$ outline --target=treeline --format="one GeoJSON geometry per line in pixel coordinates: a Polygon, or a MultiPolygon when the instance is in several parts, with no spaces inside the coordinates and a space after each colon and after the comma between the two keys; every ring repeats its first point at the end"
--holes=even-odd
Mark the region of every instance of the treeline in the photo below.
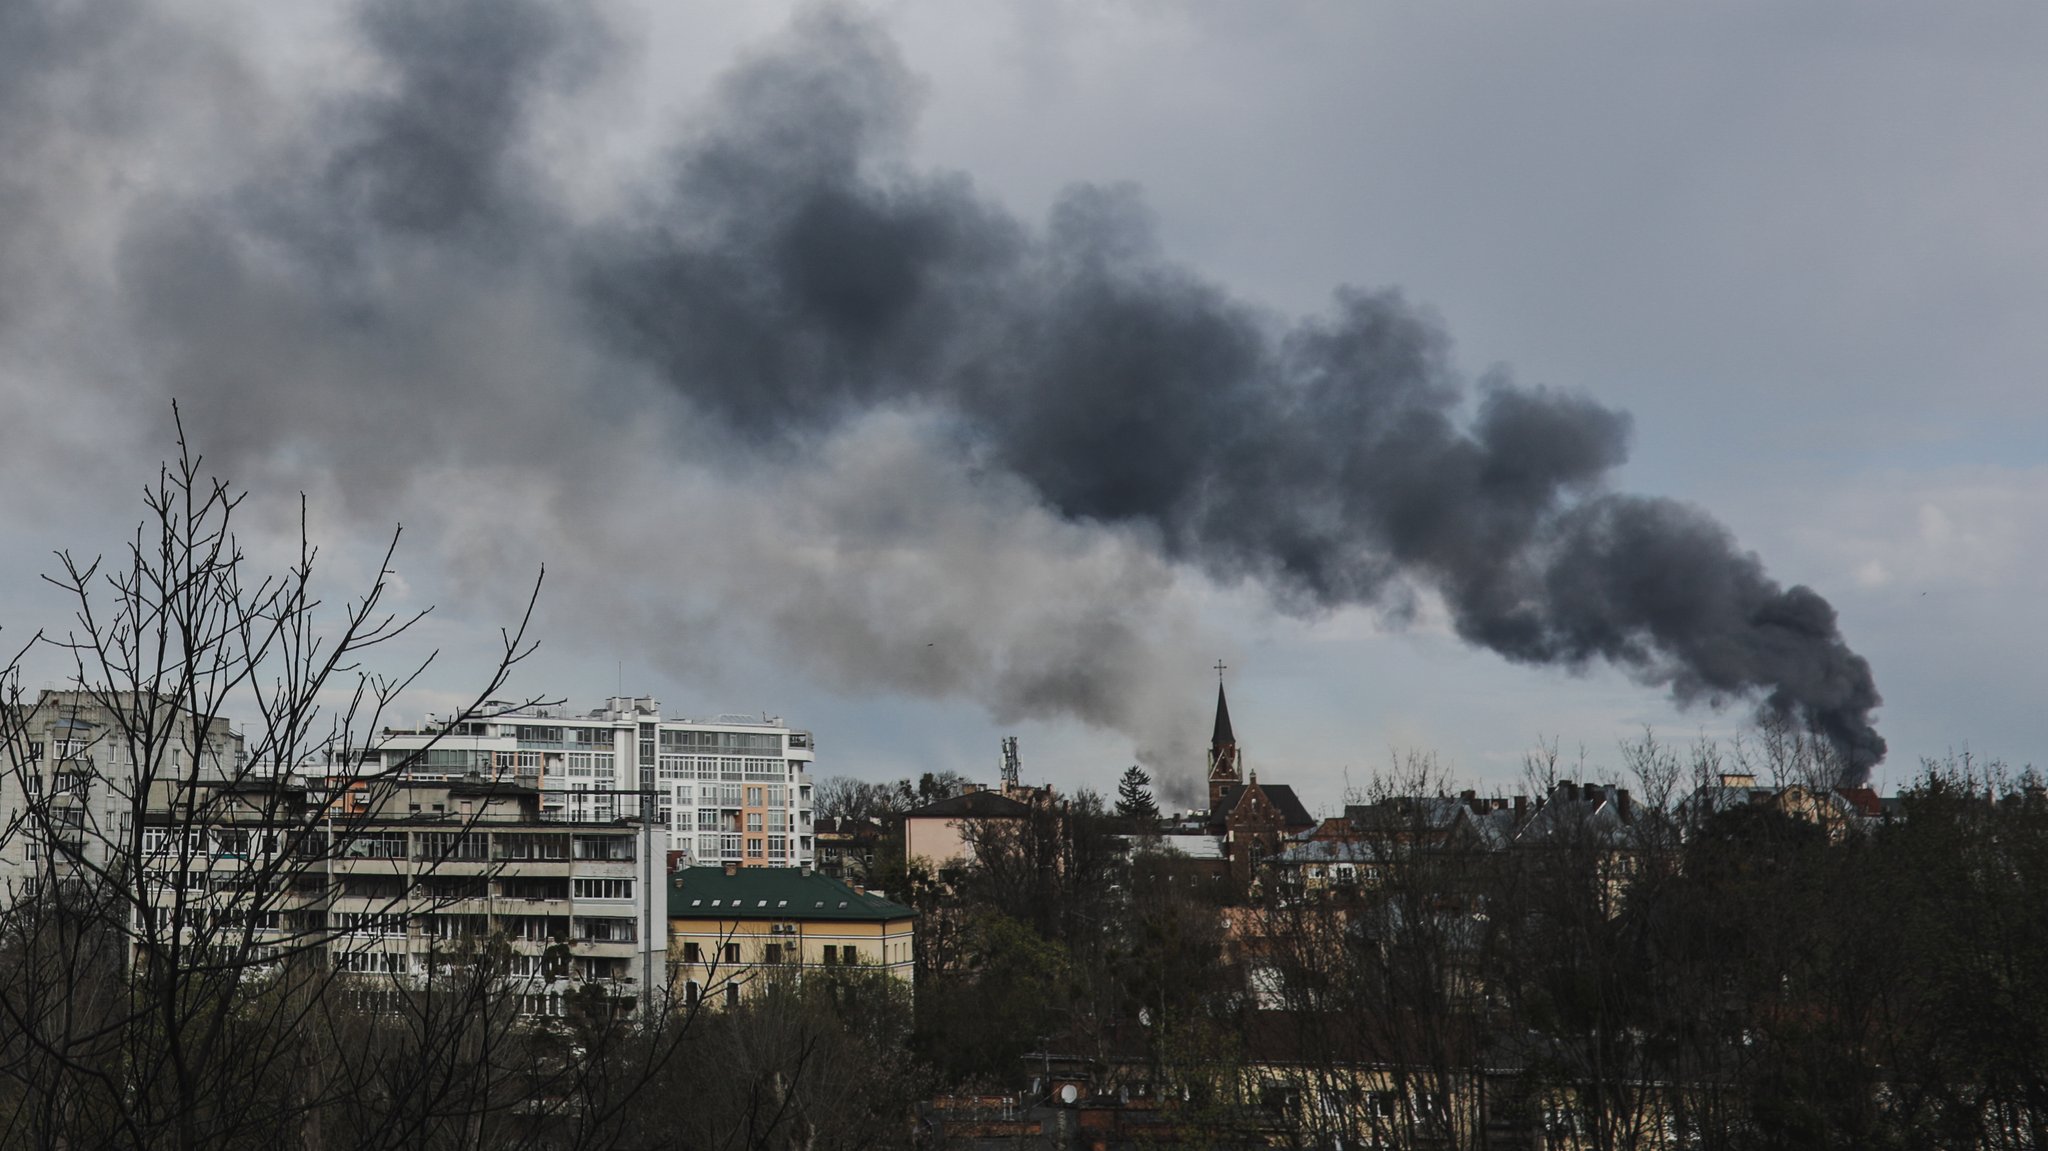
{"type": "Polygon", "coordinates": [[[1846,821],[1765,799],[1712,802],[1653,782],[1649,799],[1557,810],[1536,835],[1485,834],[1483,822],[1445,818],[1462,801],[1425,794],[1405,804],[1396,779],[1378,781],[1343,835],[1350,876],[1269,865],[1247,892],[1189,861],[1142,848],[1128,858],[1091,846],[1122,827],[1090,796],[1023,827],[984,830],[979,861],[964,870],[927,920],[914,1047],[940,1082],[961,1088],[1019,1080],[1027,1050],[1091,1067],[1099,1090],[1128,1098],[1133,1090],[1198,1120],[1250,1116],[1265,1136],[1306,1145],[1561,1146],[1595,1148],[2042,1147],[2048,1121],[2048,795],[2037,776],[1956,760],[1929,764],[1885,816],[1846,821]]]}

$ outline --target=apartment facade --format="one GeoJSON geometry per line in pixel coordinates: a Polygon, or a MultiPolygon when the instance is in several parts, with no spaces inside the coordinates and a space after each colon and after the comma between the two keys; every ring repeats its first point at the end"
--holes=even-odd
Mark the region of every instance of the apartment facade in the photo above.
{"type": "Polygon", "coordinates": [[[487,941],[503,941],[505,954],[500,976],[526,1015],[561,1015],[569,992],[594,985],[621,1010],[633,1010],[665,961],[662,919],[649,917],[640,834],[633,828],[572,825],[542,818],[537,790],[508,782],[360,780],[330,792],[322,781],[274,778],[224,782],[199,799],[204,821],[189,819],[168,785],[153,789],[144,817],[133,943],[137,963],[218,956],[224,947],[243,963],[306,958],[342,973],[364,976],[364,989],[425,986],[434,974],[475,956],[487,941]]]}
{"type": "Polygon", "coordinates": [[[815,744],[810,732],[790,727],[776,718],[723,715],[706,721],[662,716],[660,701],[649,697],[614,697],[599,708],[578,712],[560,708],[485,706],[486,717],[455,722],[429,720],[414,730],[386,730],[367,755],[381,758],[384,773],[419,780],[499,780],[533,788],[539,794],[541,819],[576,824],[640,823],[643,794],[653,796],[650,843],[654,855],[687,866],[802,867],[816,860],[811,797],[815,744]]]}
{"type": "Polygon", "coordinates": [[[128,694],[44,689],[30,705],[9,709],[0,720],[0,867],[0,901],[11,900],[38,883],[106,869],[133,840],[140,778],[226,781],[248,773],[243,736],[222,719],[205,720],[169,701],[128,694]]]}

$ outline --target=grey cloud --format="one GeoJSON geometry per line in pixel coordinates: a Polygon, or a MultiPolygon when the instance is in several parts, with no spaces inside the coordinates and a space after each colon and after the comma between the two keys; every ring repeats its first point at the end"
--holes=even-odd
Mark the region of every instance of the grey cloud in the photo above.
{"type": "Polygon", "coordinates": [[[542,475],[533,499],[485,512],[535,545],[569,540],[615,561],[568,565],[586,591],[630,581],[639,619],[660,618],[661,574],[692,561],[785,636],[804,635],[815,675],[857,688],[973,696],[999,716],[1069,713],[1163,749],[1158,667],[1185,654],[1169,630],[1163,559],[1262,586],[1294,612],[1398,602],[1416,584],[1441,591],[1465,639],[1525,664],[1614,663],[1682,698],[1740,696],[1826,733],[1858,776],[1883,755],[1869,668],[1843,644],[1828,604],[1806,588],[1783,589],[1699,511],[1607,491],[1604,480],[1625,457],[1628,417],[1582,396],[1489,377],[1471,408],[1441,327],[1396,292],[1340,289],[1326,314],[1292,322],[1266,313],[1166,256],[1133,189],[1082,185],[1065,193],[1042,228],[1020,221],[959,176],[914,171],[902,158],[922,93],[879,28],[837,10],[819,10],[727,78],[712,116],[674,151],[643,212],[574,223],[527,161],[534,108],[572,92],[593,66],[594,16],[575,8],[456,2],[360,9],[363,42],[384,67],[378,89],[331,105],[252,179],[124,216],[125,321],[166,390],[188,401],[230,459],[285,475],[321,468],[365,511],[456,467],[486,477],[511,460],[542,475]],[[783,596],[749,577],[801,543],[777,532],[741,533],[723,555],[642,538],[648,525],[606,499],[623,482],[651,479],[653,499],[681,504],[775,463],[848,484],[843,492],[780,487],[804,508],[866,513],[901,504],[884,538],[923,557],[908,567],[870,561],[856,535],[829,530],[827,558],[778,573],[816,594],[783,596]],[[921,491],[853,468],[842,453],[894,413],[906,413],[939,486],[921,491]],[[1043,506],[1075,529],[1157,552],[1093,560],[1070,540],[1039,554],[987,534],[990,511],[1043,506]],[[928,593],[923,626],[965,652],[943,657],[905,637],[901,583],[928,593]],[[676,472],[620,458],[625,450],[696,457],[676,472]],[[646,412],[659,431],[621,440],[618,420],[646,412]],[[963,519],[941,514],[942,496],[980,510],[963,519]],[[1008,563],[972,562],[993,547],[1008,563]]]}

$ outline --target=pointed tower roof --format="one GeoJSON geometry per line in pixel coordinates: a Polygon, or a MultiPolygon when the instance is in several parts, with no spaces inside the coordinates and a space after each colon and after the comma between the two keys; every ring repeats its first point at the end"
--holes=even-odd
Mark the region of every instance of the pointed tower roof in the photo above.
{"type": "Polygon", "coordinates": [[[1228,744],[1234,745],[1235,741],[1227,706],[1223,685],[1219,680],[1215,722],[1212,738],[1212,748],[1228,744]]]}

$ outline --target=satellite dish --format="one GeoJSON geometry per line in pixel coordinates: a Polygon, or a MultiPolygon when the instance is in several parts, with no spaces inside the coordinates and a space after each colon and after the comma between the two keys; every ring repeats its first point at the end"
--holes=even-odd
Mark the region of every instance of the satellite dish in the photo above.
{"type": "Polygon", "coordinates": [[[1076,1102],[1078,1095],[1077,1086],[1069,1082],[1060,1088],[1059,1095],[1062,1102],[1070,1105],[1076,1102]]]}

